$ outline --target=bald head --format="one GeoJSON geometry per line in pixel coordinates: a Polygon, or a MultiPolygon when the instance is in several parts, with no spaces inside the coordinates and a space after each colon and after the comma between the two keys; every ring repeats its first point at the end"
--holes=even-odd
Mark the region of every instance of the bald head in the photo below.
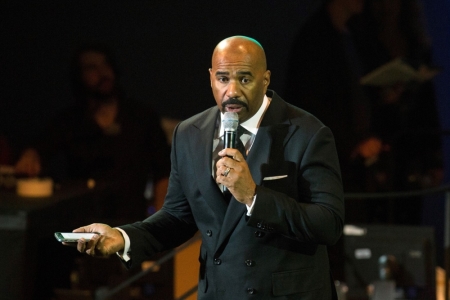
{"type": "Polygon", "coordinates": [[[252,117],[259,109],[262,103],[270,81],[270,71],[267,70],[266,57],[262,46],[255,40],[251,38],[243,36],[234,36],[223,40],[215,48],[212,57],[212,67],[209,69],[211,85],[217,105],[222,112],[237,112],[242,123],[252,117]]]}
{"type": "Polygon", "coordinates": [[[246,58],[248,62],[252,64],[254,67],[263,69],[265,71],[267,68],[266,58],[264,50],[260,43],[254,39],[249,37],[243,36],[233,36],[223,40],[215,47],[212,58],[212,64],[219,57],[231,55],[240,56],[246,58]]]}

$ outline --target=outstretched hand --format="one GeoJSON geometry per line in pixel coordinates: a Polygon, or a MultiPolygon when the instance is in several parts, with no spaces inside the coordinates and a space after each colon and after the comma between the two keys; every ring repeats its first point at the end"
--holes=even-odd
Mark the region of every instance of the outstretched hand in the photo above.
{"type": "MultiPolygon", "coordinates": [[[[75,232],[94,232],[98,233],[91,240],[87,242],[83,238],[79,240],[76,245],[79,252],[88,254],[88,255],[96,257],[106,257],[110,255],[123,250],[124,248],[125,242],[121,232],[118,230],[110,227],[109,225],[96,223],[90,225],[81,227],[72,231],[75,232]]],[[[65,245],[73,245],[73,243],[62,243],[65,245]]]]}

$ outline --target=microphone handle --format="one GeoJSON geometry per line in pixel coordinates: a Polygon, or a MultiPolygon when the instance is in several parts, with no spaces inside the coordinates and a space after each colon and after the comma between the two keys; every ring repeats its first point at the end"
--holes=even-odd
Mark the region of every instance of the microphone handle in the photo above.
{"type": "MultiPolygon", "coordinates": [[[[236,148],[236,131],[225,131],[224,134],[224,149],[227,148],[236,148]]],[[[226,193],[228,192],[229,193],[228,189],[224,186],[223,187],[223,192],[226,193]]]]}
{"type": "Polygon", "coordinates": [[[224,134],[224,148],[236,148],[236,131],[225,131],[224,134]]]}

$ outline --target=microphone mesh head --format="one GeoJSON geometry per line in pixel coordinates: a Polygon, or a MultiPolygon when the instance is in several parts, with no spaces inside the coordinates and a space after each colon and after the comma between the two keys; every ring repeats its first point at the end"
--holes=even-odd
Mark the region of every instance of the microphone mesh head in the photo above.
{"type": "Polygon", "coordinates": [[[225,131],[236,131],[238,127],[239,123],[238,114],[233,112],[225,112],[222,121],[222,123],[225,131]]]}

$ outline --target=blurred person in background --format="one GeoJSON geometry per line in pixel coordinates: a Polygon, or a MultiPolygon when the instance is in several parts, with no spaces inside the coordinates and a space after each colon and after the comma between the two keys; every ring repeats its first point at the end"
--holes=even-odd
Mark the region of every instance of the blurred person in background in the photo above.
{"type": "MultiPolygon", "coordinates": [[[[404,191],[434,187],[442,183],[443,173],[441,130],[437,109],[434,87],[430,77],[423,80],[401,80],[380,86],[368,87],[373,103],[372,128],[383,141],[389,145],[392,158],[392,190],[404,191]]],[[[431,44],[425,29],[423,16],[419,2],[415,0],[366,0],[365,10],[351,25],[356,45],[368,70],[373,70],[398,58],[423,75],[432,73],[431,44]]],[[[409,225],[420,225],[422,221],[423,197],[394,198],[391,203],[385,203],[372,210],[371,221],[409,225]]]]}
{"type": "MultiPolygon", "coordinates": [[[[94,204],[95,213],[100,219],[136,221],[152,213],[161,206],[166,193],[170,168],[170,148],[160,122],[160,116],[148,106],[127,97],[119,85],[119,73],[114,60],[108,49],[102,45],[90,44],[79,48],[74,57],[71,72],[75,103],[63,111],[59,112],[49,123],[38,139],[23,151],[15,166],[18,176],[48,176],[61,183],[74,181],[106,183],[108,187],[102,200],[94,204]]],[[[38,273],[36,279],[34,299],[51,299],[53,292],[56,288],[70,288],[70,274],[76,267],[76,257],[71,253],[61,251],[52,236],[39,242],[44,245],[36,254],[39,258],[38,273]]]]}
{"type": "MultiPolygon", "coordinates": [[[[396,164],[395,170],[396,176],[395,189],[405,190],[430,187],[439,185],[442,180],[442,156],[440,132],[441,128],[439,121],[433,83],[429,80],[421,81],[398,81],[392,84],[375,88],[374,93],[376,101],[373,117],[374,129],[385,140],[391,145],[396,164]]],[[[372,70],[395,59],[401,59],[422,74],[432,69],[431,48],[431,43],[425,30],[424,20],[419,2],[414,0],[367,0],[364,12],[359,20],[352,25],[358,49],[365,55],[361,57],[367,66],[372,70]]]]}
{"type": "Polygon", "coordinates": [[[58,114],[46,128],[40,138],[29,148],[24,150],[16,165],[17,174],[50,176],[56,180],[101,180],[118,184],[120,195],[116,195],[116,203],[112,203],[107,214],[127,218],[141,218],[145,216],[147,201],[143,195],[149,182],[154,184],[154,195],[160,198],[154,201],[161,201],[165,194],[170,166],[170,151],[166,137],[161,127],[159,115],[149,107],[127,97],[119,86],[119,73],[114,60],[108,49],[102,45],[90,44],[80,48],[75,55],[72,66],[72,81],[75,99],[75,104],[58,114]]]}
{"type": "MultiPolygon", "coordinates": [[[[343,184],[345,192],[385,191],[390,189],[390,182],[389,177],[391,165],[389,147],[373,130],[372,115],[372,100],[365,89],[360,85],[359,80],[367,71],[358,49],[352,32],[349,27],[349,23],[364,11],[365,0],[328,0],[314,13],[310,17],[301,28],[293,43],[289,60],[285,97],[289,99],[297,99],[294,104],[312,113],[331,129],[335,137],[342,175],[343,184]]],[[[367,203],[358,199],[348,199],[347,206],[346,222],[366,222],[368,218],[367,213],[367,203]]]]}

